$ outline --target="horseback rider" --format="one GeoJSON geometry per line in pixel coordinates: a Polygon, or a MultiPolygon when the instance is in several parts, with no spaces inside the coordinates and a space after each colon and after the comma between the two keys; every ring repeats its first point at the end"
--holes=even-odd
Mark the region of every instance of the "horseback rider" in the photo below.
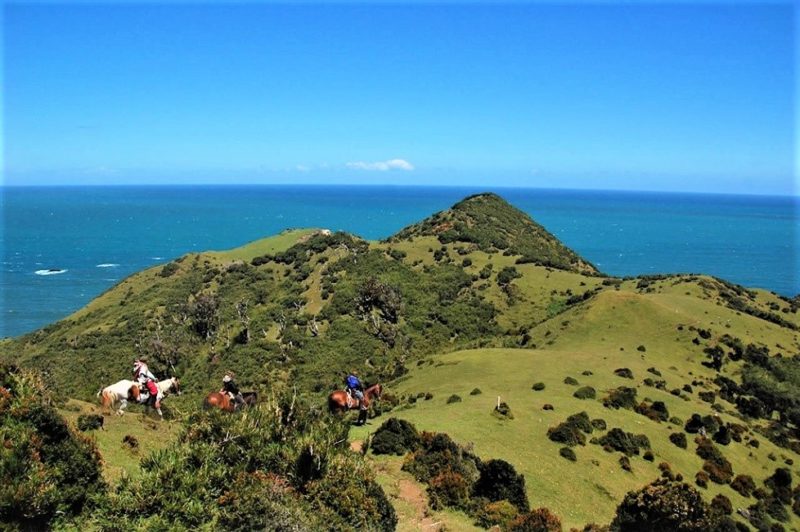
{"type": "Polygon", "coordinates": [[[138,357],[134,359],[133,374],[134,380],[146,388],[150,395],[150,400],[154,401],[155,407],[160,409],[160,399],[158,396],[158,389],[156,385],[156,378],[149,369],[146,357],[138,357]]]}
{"type": "Polygon", "coordinates": [[[366,410],[366,406],[364,402],[364,389],[362,384],[355,371],[351,371],[347,376],[345,380],[346,390],[348,394],[358,400],[358,405],[361,410],[366,410]]]}
{"type": "Polygon", "coordinates": [[[227,393],[231,399],[235,401],[235,409],[238,409],[244,406],[244,398],[237,385],[233,379],[234,375],[232,372],[227,372],[223,378],[223,386],[219,393],[227,393]]]}

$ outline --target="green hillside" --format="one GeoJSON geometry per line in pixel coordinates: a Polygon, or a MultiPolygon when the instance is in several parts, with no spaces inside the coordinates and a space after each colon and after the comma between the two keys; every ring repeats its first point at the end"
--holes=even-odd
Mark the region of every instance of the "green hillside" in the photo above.
{"type": "MultiPolygon", "coordinates": [[[[258,390],[263,398],[290,392],[312,405],[323,405],[328,391],[340,387],[346,371],[357,371],[367,382],[383,381],[387,392],[369,425],[349,432],[355,446],[392,416],[407,420],[422,430],[446,433],[484,460],[503,459],[523,475],[531,508],[548,507],[567,527],[610,523],[625,494],[659,478],[662,461],[697,488],[708,503],[720,493],[742,511],[732,517],[757,529],[775,525],[800,528],[800,489],[777,489],[769,478],[781,467],[797,478],[800,447],[800,326],[799,301],[702,275],[665,275],[621,279],[604,276],[527,216],[494,194],[481,194],[464,200],[382,242],[369,242],[352,235],[321,230],[293,230],[228,251],[194,253],[130,276],[74,314],[40,330],[0,344],[0,358],[41,371],[51,389],[83,401],[95,401],[98,388],[129,376],[132,356],[145,354],[157,376],[179,375],[184,394],[164,401],[168,416],[180,423],[198,409],[203,395],[218,388],[223,373],[233,370],[242,388],[258,390]],[[591,420],[602,419],[607,427],[584,435],[585,445],[574,445],[575,462],[559,455],[565,444],[550,440],[547,431],[584,410],[591,420]],[[620,451],[604,451],[603,437],[614,432],[646,435],[652,460],[644,460],[645,449],[628,457],[630,471],[622,470],[620,451]],[[734,476],[696,482],[697,473],[711,467],[700,453],[729,461],[734,476]],[[749,475],[760,492],[743,495],[730,487],[737,475],[749,475]],[[695,413],[705,422],[708,439],[719,439],[713,453],[690,421],[695,413]],[[514,419],[502,419],[492,412],[499,398],[510,407],[514,419]],[[685,434],[686,449],[670,441],[671,434],[685,434]],[[580,388],[586,399],[573,397],[580,388]]],[[[366,454],[406,530],[439,521],[458,530],[476,521],[460,507],[429,508],[426,487],[400,469],[401,460],[366,454]]],[[[96,439],[107,464],[107,479],[136,474],[136,459],[120,450],[117,435],[142,428],[142,420],[127,417],[109,424],[109,433],[96,439]]],[[[165,432],[167,441],[179,433],[174,427],[165,432]]],[[[192,450],[185,446],[174,451],[178,457],[192,450]]],[[[144,437],[145,448],[162,448],[144,437]]]]}
{"type": "Polygon", "coordinates": [[[423,236],[434,236],[443,244],[456,242],[472,244],[478,249],[488,252],[494,251],[516,256],[516,263],[531,263],[589,274],[597,273],[596,268],[564,245],[543,227],[531,219],[528,215],[512,206],[496,194],[484,193],[468,197],[453,206],[401,231],[387,241],[391,242],[423,236]]]}

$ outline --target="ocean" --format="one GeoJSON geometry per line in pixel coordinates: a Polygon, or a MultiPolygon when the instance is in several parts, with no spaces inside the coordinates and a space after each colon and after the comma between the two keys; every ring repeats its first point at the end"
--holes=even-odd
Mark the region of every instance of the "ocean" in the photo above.
{"type": "MultiPolygon", "coordinates": [[[[289,228],[315,227],[352,232],[367,239],[381,239],[473,193],[491,190],[448,187],[330,186],[146,186],[137,187],[5,187],[0,189],[2,259],[0,336],[16,336],[44,326],[65,317],[130,274],[193,251],[229,249],[289,228]]],[[[749,287],[766,288],[789,297],[800,293],[800,265],[798,261],[798,197],[777,197],[499,188],[492,190],[525,212],[605,273],[619,276],[662,273],[708,273],[749,287]]]]}

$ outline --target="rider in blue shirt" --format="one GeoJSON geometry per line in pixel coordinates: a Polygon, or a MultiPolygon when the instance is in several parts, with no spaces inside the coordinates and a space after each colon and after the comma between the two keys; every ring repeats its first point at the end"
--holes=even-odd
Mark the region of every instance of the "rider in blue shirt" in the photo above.
{"type": "Polygon", "coordinates": [[[363,400],[364,396],[363,391],[363,385],[356,375],[354,371],[347,375],[345,382],[346,386],[346,390],[351,396],[356,398],[359,402],[359,406],[362,410],[364,409],[363,400]]]}

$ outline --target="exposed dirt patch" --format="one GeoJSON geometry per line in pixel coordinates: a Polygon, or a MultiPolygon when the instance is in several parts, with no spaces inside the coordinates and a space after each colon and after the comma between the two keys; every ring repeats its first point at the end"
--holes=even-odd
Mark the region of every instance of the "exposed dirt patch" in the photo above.
{"type": "Polygon", "coordinates": [[[400,479],[398,486],[398,498],[409,504],[414,510],[413,522],[420,530],[431,531],[437,531],[442,529],[442,523],[434,521],[428,514],[428,501],[426,495],[418,483],[407,479],[400,479]]]}

